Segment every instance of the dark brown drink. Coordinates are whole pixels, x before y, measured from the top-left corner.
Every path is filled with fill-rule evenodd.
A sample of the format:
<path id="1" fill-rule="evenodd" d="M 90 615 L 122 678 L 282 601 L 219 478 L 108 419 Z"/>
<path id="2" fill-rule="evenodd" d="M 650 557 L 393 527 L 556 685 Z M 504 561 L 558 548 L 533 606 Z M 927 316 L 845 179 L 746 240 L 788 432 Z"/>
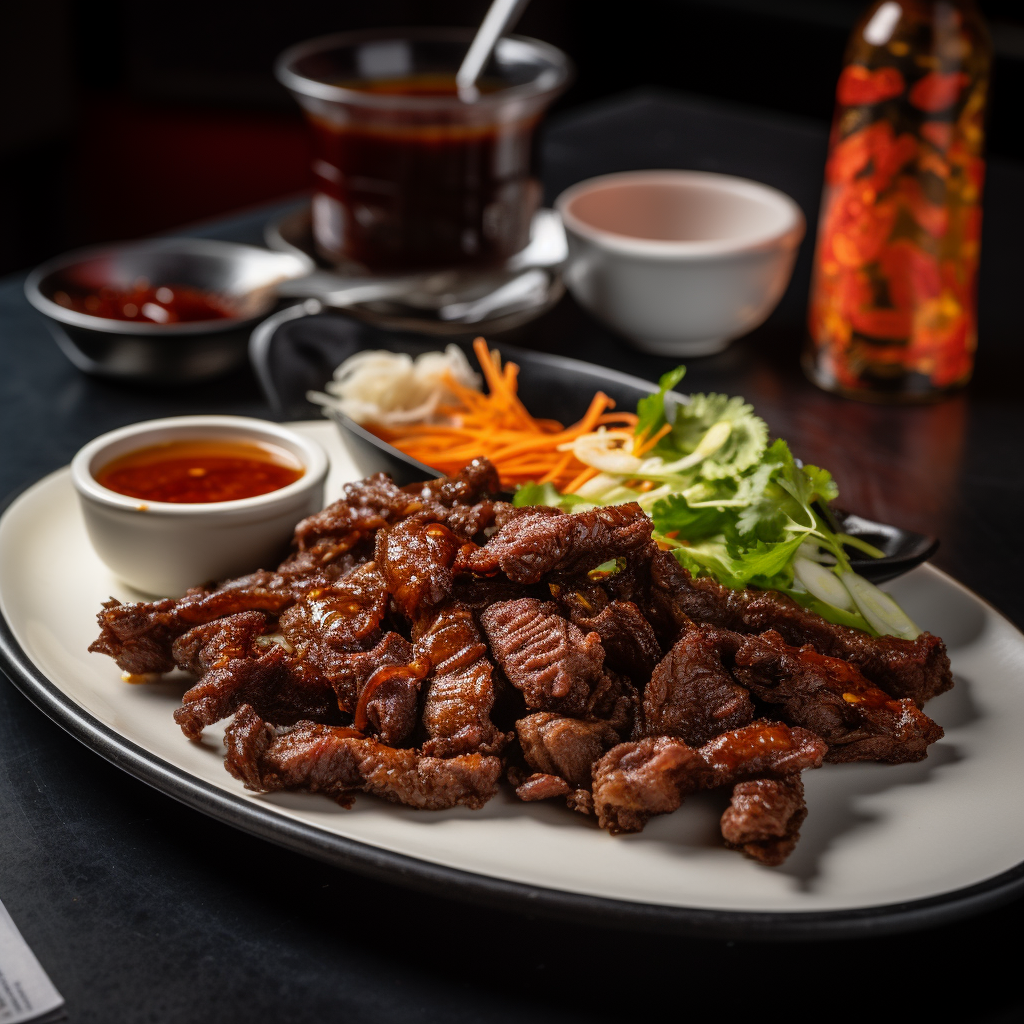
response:
<path id="1" fill-rule="evenodd" d="M 319 251 L 337 264 L 383 273 L 501 264 L 528 244 L 531 220 L 539 205 L 542 191 L 533 166 L 533 134 L 545 108 L 564 86 L 570 73 L 565 55 L 541 42 L 510 37 L 500 40 L 486 78 L 471 98 L 459 94 L 454 77 L 472 35 L 462 30 L 417 29 L 396 37 L 385 32 L 348 33 L 295 46 L 278 61 L 278 74 L 304 108 L 314 134 L 313 232 Z"/>
<path id="2" fill-rule="evenodd" d="M 354 262 L 379 272 L 501 263 L 527 244 L 531 219 L 539 204 L 541 186 L 532 173 L 531 141 L 537 117 L 498 124 L 417 123 L 395 114 L 389 118 L 377 111 L 372 123 L 360 121 L 338 126 L 313 116 L 316 194 L 314 204 L 320 244 L 332 234 L 339 243 L 326 249 L 329 256 Z M 453 76 L 422 76 L 409 79 L 357 84 L 358 91 L 399 96 L 458 97 Z"/>

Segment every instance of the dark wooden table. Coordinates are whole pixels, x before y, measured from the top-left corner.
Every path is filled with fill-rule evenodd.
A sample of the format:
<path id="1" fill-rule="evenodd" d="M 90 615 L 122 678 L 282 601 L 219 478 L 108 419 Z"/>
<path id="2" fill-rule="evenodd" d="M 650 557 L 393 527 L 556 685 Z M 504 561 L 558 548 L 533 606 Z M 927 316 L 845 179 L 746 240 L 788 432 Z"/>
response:
<path id="1" fill-rule="evenodd" d="M 220 825 L 137 782 L 79 745 L 6 683 L 0 685 L 0 897 L 67 1001 L 70 1020 L 103 1022 L 292 1021 L 605 1021 L 651 1015 L 656 997 L 669 999 L 673 1014 L 728 1017 L 810 1015 L 842 1020 L 917 1017 L 985 1022 L 1020 1020 L 1024 1010 L 1013 953 L 1024 918 L 1020 901 L 950 926 L 893 938 L 782 946 L 660 937 L 547 921 L 474 907 L 347 874 Z M 847 509 L 943 538 L 936 562 L 1024 627 L 1016 531 L 1024 517 L 1024 409 L 1019 395 L 1024 356 L 1019 322 L 1024 167 L 990 165 L 982 259 L 980 343 L 975 381 L 965 392 L 937 406 L 895 409 L 848 402 L 815 390 L 797 368 L 812 244 L 805 242 L 789 293 L 767 323 L 718 357 L 691 361 L 686 387 L 744 395 L 800 458 L 832 469 Z M 826 146 L 825 127 L 742 110 L 706 106 L 678 97 L 638 94 L 565 117 L 545 132 L 544 163 L 548 200 L 576 180 L 616 170 L 659 166 L 714 170 L 756 178 L 790 193 L 806 211 L 812 240 Z M 21 294 L 21 278 L 0 283 L 0 422 L 8 442 L 0 468 L 0 493 L 14 493 L 69 460 L 80 445 L 100 432 L 137 419 L 193 412 L 269 414 L 250 371 L 189 390 L 146 389 L 87 378 L 66 363 Z M 507 336 L 509 342 L 578 357 L 652 378 L 673 364 L 632 350 L 566 299 L 544 318 Z M 256 243 L 276 208 L 206 226 L 192 233 Z"/>

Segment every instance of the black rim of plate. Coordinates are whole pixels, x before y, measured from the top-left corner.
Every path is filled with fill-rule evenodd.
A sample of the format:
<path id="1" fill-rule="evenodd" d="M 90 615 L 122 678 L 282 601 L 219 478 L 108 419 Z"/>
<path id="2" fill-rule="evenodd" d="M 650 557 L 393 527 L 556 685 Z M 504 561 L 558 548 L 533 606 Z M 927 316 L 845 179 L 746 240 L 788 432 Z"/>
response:
<path id="1" fill-rule="evenodd" d="M 11 681 L 34 705 L 75 738 L 118 767 L 170 797 L 241 830 L 287 848 L 372 878 L 425 892 L 520 913 L 571 921 L 580 924 L 675 934 L 688 938 L 786 941 L 863 938 L 933 927 L 995 908 L 1024 892 L 1024 862 L 981 883 L 920 900 L 837 911 L 805 912 L 749 912 L 647 904 L 545 888 L 447 867 L 365 844 L 280 815 L 252 800 L 224 791 L 167 762 L 108 727 L 78 705 L 36 666 L 14 635 L 5 617 L 0 616 L 0 666 Z M 31 484 L 2 503 L 1 513 L 36 484 Z"/>

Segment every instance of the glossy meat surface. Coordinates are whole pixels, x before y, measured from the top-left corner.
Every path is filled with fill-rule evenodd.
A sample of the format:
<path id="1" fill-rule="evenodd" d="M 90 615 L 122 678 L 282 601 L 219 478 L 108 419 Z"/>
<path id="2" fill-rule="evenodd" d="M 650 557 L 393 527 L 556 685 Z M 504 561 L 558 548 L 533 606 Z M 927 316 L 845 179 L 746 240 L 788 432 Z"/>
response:
<path id="1" fill-rule="evenodd" d="M 611 833 L 639 832 L 653 815 L 671 813 L 697 790 L 725 789 L 732 798 L 720 821 L 724 844 L 766 865 L 779 865 L 792 850 L 807 812 L 800 773 L 834 761 L 918 761 L 943 732 L 918 706 L 951 684 L 942 640 L 925 634 L 915 642 L 875 636 L 828 624 L 782 595 L 757 590 L 731 591 L 708 579 L 694 579 L 651 539 L 652 523 L 635 503 L 568 514 L 548 507 L 519 508 L 498 499 L 497 474 L 479 459 L 457 476 L 401 488 L 381 474 L 346 486 L 342 499 L 296 526 L 292 552 L 279 567 L 192 589 L 180 600 L 103 605 L 92 650 L 112 657 L 133 682 L 178 667 L 196 678 L 173 716 L 187 738 L 199 740 L 206 728 L 227 718 L 225 768 L 256 792 L 292 789 L 324 794 L 348 806 L 359 792 L 420 809 L 479 808 L 506 782 L 527 803 L 558 798 Z"/>
<path id="2" fill-rule="evenodd" d="M 777 866 L 785 860 L 795 847 L 801 826 L 807 815 L 803 782 L 799 776 L 777 779 L 758 779 L 739 782 L 734 786 L 730 804 L 721 819 L 721 830 L 725 844 L 768 866 Z"/>
<path id="3" fill-rule="evenodd" d="M 557 711 L 567 714 L 582 714 L 588 698 L 603 669 L 604 651 L 597 633 L 586 634 L 562 616 L 556 603 L 523 598 L 492 605 L 480 614 L 480 621 L 497 663 L 514 687 L 522 693 L 528 708 Z"/>
<path id="4" fill-rule="evenodd" d="M 457 566 L 459 570 L 485 575 L 500 571 L 513 581 L 520 583 L 536 583 L 549 574 L 584 573 L 613 558 L 626 556 L 648 546 L 654 526 L 638 504 L 630 503 L 571 514 L 555 515 L 533 508 L 515 509 L 484 547 L 461 554 Z"/>
<path id="5" fill-rule="evenodd" d="M 594 766 L 593 799 L 600 826 L 613 833 L 640 832 L 651 816 L 673 812 L 692 792 L 728 785 L 750 778 L 792 776 L 820 766 L 828 749 L 823 739 L 806 730 L 776 722 L 760 721 L 720 736 L 697 749 L 674 737 L 658 736 L 620 744 L 606 753 Z"/>

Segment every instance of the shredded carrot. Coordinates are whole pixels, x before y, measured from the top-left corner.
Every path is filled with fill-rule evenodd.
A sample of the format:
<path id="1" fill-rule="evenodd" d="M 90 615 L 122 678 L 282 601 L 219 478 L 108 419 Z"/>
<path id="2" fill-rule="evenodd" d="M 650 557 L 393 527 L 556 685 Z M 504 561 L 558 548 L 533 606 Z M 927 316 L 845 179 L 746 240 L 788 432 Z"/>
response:
<path id="1" fill-rule="evenodd" d="M 654 448 L 663 437 L 671 431 L 672 427 L 666 423 L 651 437 L 642 441 L 634 441 L 634 445 L 633 454 L 639 457 L 644 455 Z"/>
<path id="2" fill-rule="evenodd" d="M 438 416 L 448 422 L 415 424 L 389 428 L 371 424 L 365 425 L 377 435 L 418 460 L 446 474 L 454 474 L 475 457 L 485 456 L 496 466 L 503 486 L 509 489 L 530 481 L 549 483 L 568 494 L 599 473 L 583 463 L 571 452 L 559 451 L 559 445 L 571 444 L 576 438 L 602 427 L 633 430 L 638 420 L 634 413 L 613 411 L 615 402 L 602 392 L 596 392 L 583 418 L 568 428 L 559 421 L 532 417 L 517 395 L 519 366 L 512 362 L 501 363 L 499 352 L 489 350 L 484 338 L 476 338 L 473 346 L 488 389 L 485 393 L 468 388 L 449 377 L 444 382 L 454 401 L 437 408 Z M 650 442 L 651 447 L 663 436 L 660 432 Z"/>
<path id="3" fill-rule="evenodd" d="M 573 493 L 579 489 L 582 485 L 597 475 L 599 471 L 597 469 L 588 466 L 575 478 L 567 484 L 565 489 L 567 493 Z"/>

